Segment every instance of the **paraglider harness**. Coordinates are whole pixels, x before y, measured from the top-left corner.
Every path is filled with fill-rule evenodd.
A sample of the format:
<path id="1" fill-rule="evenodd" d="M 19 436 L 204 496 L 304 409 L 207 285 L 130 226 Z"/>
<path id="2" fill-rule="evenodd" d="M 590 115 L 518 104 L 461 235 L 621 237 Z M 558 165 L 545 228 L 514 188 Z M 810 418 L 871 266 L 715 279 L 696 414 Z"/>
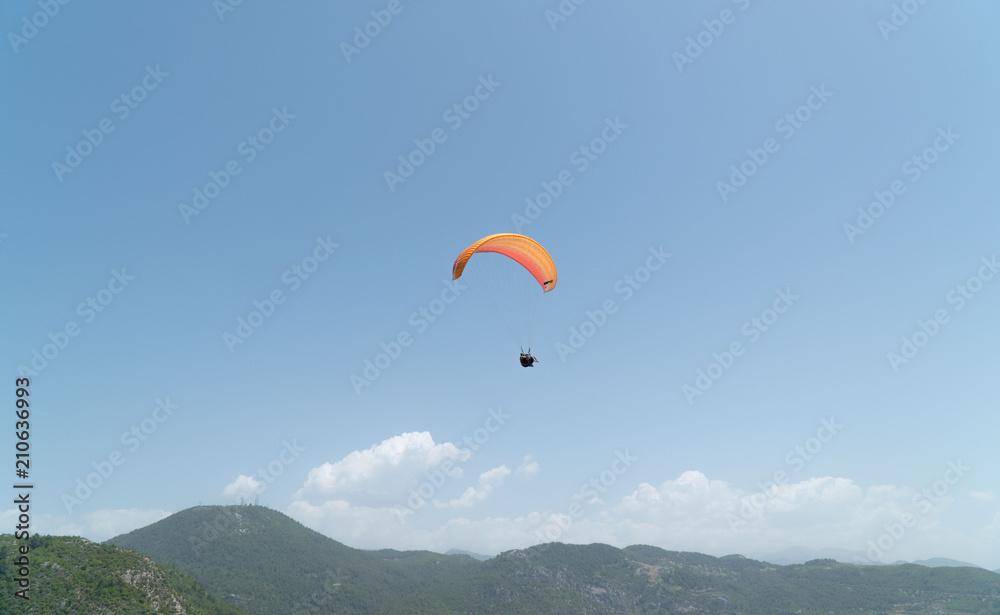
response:
<path id="1" fill-rule="evenodd" d="M 530 354 L 530 347 L 527 353 L 521 351 L 520 358 L 520 363 L 522 367 L 533 367 L 533 363 L 539 361 Z"/>

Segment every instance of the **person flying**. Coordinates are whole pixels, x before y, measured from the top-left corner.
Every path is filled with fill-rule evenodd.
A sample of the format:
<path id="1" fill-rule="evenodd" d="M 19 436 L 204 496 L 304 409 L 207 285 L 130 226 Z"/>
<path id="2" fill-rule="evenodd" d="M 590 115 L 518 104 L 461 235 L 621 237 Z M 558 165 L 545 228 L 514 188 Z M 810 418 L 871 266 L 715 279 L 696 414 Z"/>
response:
<path id="1" fill-rule="evenodd" d="M 533 367 L 533 363 L 538 362 L 538 359 L 531 355 L 530 348 L 528 353 L 520 353 L 520 363 L 522 367 Z"/>

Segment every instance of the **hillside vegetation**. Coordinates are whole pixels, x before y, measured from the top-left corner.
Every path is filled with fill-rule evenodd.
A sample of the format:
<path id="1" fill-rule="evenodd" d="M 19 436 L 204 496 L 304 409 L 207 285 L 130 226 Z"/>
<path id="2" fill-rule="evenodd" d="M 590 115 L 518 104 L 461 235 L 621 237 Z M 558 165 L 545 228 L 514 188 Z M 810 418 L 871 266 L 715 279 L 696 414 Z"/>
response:
<path id="1" fill-rule="evenodd" d="M 465 555 L 444 555 L 423 551 L 365 551 L 351 548 L 307 528 L 279 512 L 257 506 L 194 507 L 109 542 L 147 554 L 157 562 L 177 567 L 202 583 L 212 593 L 263 615 L 386 613 L 390 615 L 521 614 L 648 614 L 687 613 L 762 615 L 808 615 L 890 613 L 986 614 L 1000 615 L 1000 575 L 978 568 L 928 568 L 912 564 L 896 566 L 859 566 L 818 559 L 802 565 L 778 566 L 734 555 L 720 558 L 638 545 L 620 549 L 605 545 L 569 545 L 557 543 L 506 552 L 483 562 Z"/>
<path id="2" fill-rule="evenodd" d="M 149 555 L 156 561 L 180 569 L 200 581 L 210 592 L 263 615 L 284 615 L 297 609 L 307 612 L 379 613 L 436 579 L 455 574 L 478 563 L 468 556 L 447 556 L 428 552 L 366 551 L 351 548 L 309 529 L 283 514 L 265 507 L 251 506 L 203 506 L 185 510 L 144 528 L 114 538 L 107 542 Z"/>
<path id="3" fill-rule="evenodd" d="M 52 615 L 75 614 L 100 615 L 147 615 L 151 614 L 194 615 L 251 615 L 248 611 L 233 606 L 212 596 L 189 576 L 176 570 L 157 565 L 147 556 L 115 546 L 97 544 L 79 537 L 34 536 L 28 541 L 30 589 L 27 600 L 13 596 L 19 588 L 15 582 L 15 537 L 0 534 L 0 614 L 26 614 Z"/>

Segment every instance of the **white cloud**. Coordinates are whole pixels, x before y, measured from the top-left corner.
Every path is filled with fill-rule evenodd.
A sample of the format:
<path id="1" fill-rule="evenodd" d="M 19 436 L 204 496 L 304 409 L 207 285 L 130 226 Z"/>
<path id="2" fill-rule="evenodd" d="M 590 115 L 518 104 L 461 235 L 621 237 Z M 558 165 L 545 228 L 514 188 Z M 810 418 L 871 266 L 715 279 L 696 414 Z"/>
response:
<path id="1" fill-rule="evenodd" d="M 426 528 L 410 523 L 411 517 L 403 517 L 389 508 L 370 508 L 350 505 L 341 501 L 333 501 L 318 505 L 298 501 L 291 504 L 287 513 L 307 526 L 351 547 L 369 549 L 389 548 L 418 550 L 422 549 L 440 552 L 453 548 L 463 548 L 486 554 L 494 554 L 513 548 L 526 547 L 539 542 L 533 535 L 533 529 L 544 520 L 538 512 L 512 519 L 487 517 L 473 521 L 464 517 L 455 517 Z"/>
<path id="2" fill-rule="evenodd" d="M 516 469 L 515 473 L 527 480 L 529 480 L 535 476 L 539 471 L 539 464 L 535 461 L 533 461 L 531 455 L 526 455 L 521 465 Z"/>
<path id="3" fill-rule="evenodd" d="M 292 502 L 286 513 L 308 526 L 334 539 L 356 548 L 394 548 L 407 549 L 418 542 L 418 537 L 411 534 L 410 528 L 401 521 L 401 517 L 393 508 L 356 506 L 341 500 L 331 500 L 318 505 L 302 500 Z"/>
<path id="4" fill-rule="evenodd" d="M 172 514 L 171 512 L 157 509 L 148 510 L 136 509 L 104 509 L 72 517 L 64 515 L 33 514 L 31 532 L 47 535 L 66 536 L 82 536 L 94 542 L 100 542 L 156 522 Z M 0 521 L 7 527 L 15 527 L 18 514 L 17 508 L 0 512 Z"/>
<path id="5" fill-rule="evenodd" d="M 969 491 L 968 493 L 970 497 L 974 500 L 982 502 L 986 502 L 993 501 L 997 498 L 997 494 L 992 491 Z"/>
<path id="6" fill-rule="evenodd" d="M 129 509 L 103 509 L 84 515 L 84 520 L 87 527 L 87 536 L 96 541 L 102 541 L 113 537 L 151 524 L 161 520 L 173 513 L 157 509 L 151 510 Z"/>
<path id="7" fill-rule="evenodd" d="M 501 466 L 487 471 L 479 475 L 478 488 L 469 486 L 464 493 L 460 497 L 443 503 L 435 500 L 435 505 L 439 508 L 456 508 L 469 507 L 486 499 L 495 487 L 499 487 L 511 472 L 506 466 Z"/>
<path id="8" fill-rule="evenodd" d="M 646 483 L 640 484 L 634 492 L 622 498 L 619 508 L 621 513 L 646 517 L 661 517 L 665 514 L 703 518 L 707 515 L 721 515 L 724 503 L 738 497 L 737 491 L 721 481 L 710 481 L 702 472 L 686 471 L 676 479 L 666 481 L 658 488 Z"/>
<path id="9" fill-rule="evenodd" d="M 295 494 L 294 499 L 319 503 L 329 500 L 349 502 L 354 505 L 371 507 L 390 506 L 406 498 L 409 491 L 425 473 L 443 471 L 453 478 L 461 477 L 461 468 L 454 467 L 449 471 L 453 462 L 470 460 L 472 452 L 449 442 L 436 444 L 429 432 L 410 432 L 389 438 L 363 451 L 354 451 L 335 463 L 326 463 L 310 471 L 303 487 Z"/>
<path id="10" fill-rule="evenodd" d="M 951 557 L 997 568 L 996 552 L 1000 552 L 1000 513 L 991 525 L 977 529 L 943 522 L 953 499 L 946 496 L 932 502 L 915 489 L 887 484 L 864 487 L 845 477 L 815 477 L 792 483 L 771 486 L 766 492 L 748 492 L 724 481 L 712 480 L 699 471 L 689 471 L 657 485 L 642 482 L 622 494 L 620 484 L 601 490 L 588 485 L 576 495 L 547 509 L 528 510 L 511 517 L 495 517 L 483 512 L 473 518 L 471 505 L 484 500 L 511 472 L 504 465 L 481 474 L 477 486 L 468 488 L 462 495 L 432 509 L 401 510 L 382 506 L 361 506 L 341 500 L 315 505 L 302 501 L 293 503 L 288 512 L 305 524 L 351 546 L 366 548 L 426 549 L 441 551 L 456 547 L 488 554 L 550 541 L 584 544 L 601 542 L 621 547 L 633 544 L 649 544 L 672 550 L 695 551 L 717 555 L 772 552 L 792 545 L 816 549 L 834 547 L 862 552 L 882 540 L 882 561 L 923 559 L 936 556 Z M 913 517 L 904 534 L 890 542 L 884 535 L 907 514 Z M 449 516 L 462 508 L 467 516 Z"/>
<path id="11" fill-rule="evenodd" d="M 772 552 L 790 546 L 820 549 L 830 547 L 865 552 L 872 545 L 883 545 L 877 554 L 883 561 L 910 560 L 941 556 L 989 564 L 999 550 L 997 524 L 970 529 L 956 522 L 949 526 L 945 521 L 956 492 L 942 479 L 922 490 L 892 485 L 860 486 L 848 477 L 811 477 L 794 483 L 773 484 L 764 491 L 747 491 L 693 470 L 659 483 L 626 484 L 627 473 L 616 465 L 598 474 L 567 499 L 553 499 L 544 507 L 525 508 L 510 517 L 490 516 L 484 504 L 512 473 L 527 479 L 539 473 L 539 465 L 527 454 L 514 472 L 504 465 L 482 472 L 476 484 L 458 492 L 461 470 L 453 464 L 470 460 L 473 452 L 448 442 L 437 444 L 427 432 L 404 433 L 311 470 L 302 488 L 295 495 L 287 512 L 308 526 L 353 547 L 444 550 L 457 547 L 487 554 L 552 541 L 585 544 L 599 542 L 620 546 L 648 544 L 674 550 L 697 551 L 716 555 Z M 887 527 L 897 534 L 896 525 L 907 519 L 904 536 L 886 538 Z M 634 459 L 627 451 L 617 456 L 626 470 Z M 993 492 L 972 492 L 969 497 L 987 501 Z M 501 505 L 509 511 L 518 504 L 507 499 Z"/>
<path id="12" fill-rule="evenodd" d="M 254 477 L 245 475 L 239 475 L 235 480 L 224 488 L 221 495 L 226 498 L 248 498 L 262 491 L 264 485 Z"/>

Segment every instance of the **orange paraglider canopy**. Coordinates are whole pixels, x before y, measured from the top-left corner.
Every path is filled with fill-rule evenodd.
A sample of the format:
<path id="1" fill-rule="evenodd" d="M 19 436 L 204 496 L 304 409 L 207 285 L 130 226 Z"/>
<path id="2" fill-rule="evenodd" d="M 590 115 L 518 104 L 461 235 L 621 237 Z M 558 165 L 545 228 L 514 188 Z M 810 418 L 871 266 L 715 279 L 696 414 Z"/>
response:
<path id="1" fill-rule="evenodd" d="M 541 286 L 544 292 L 548 292 L 555 287 L 557 280 L 557 272 L 554 264 L 548 252 L 537 242 L 523 235 L 505 233 L 487 236 L 474 243 L 462 252 L 455 261 L 453 267 L 453 279 L 458 279 L 462 274 L 469 259 L 477 252 L 492 252 L 504 255 L 514 260 L 527 269 Z"/>

